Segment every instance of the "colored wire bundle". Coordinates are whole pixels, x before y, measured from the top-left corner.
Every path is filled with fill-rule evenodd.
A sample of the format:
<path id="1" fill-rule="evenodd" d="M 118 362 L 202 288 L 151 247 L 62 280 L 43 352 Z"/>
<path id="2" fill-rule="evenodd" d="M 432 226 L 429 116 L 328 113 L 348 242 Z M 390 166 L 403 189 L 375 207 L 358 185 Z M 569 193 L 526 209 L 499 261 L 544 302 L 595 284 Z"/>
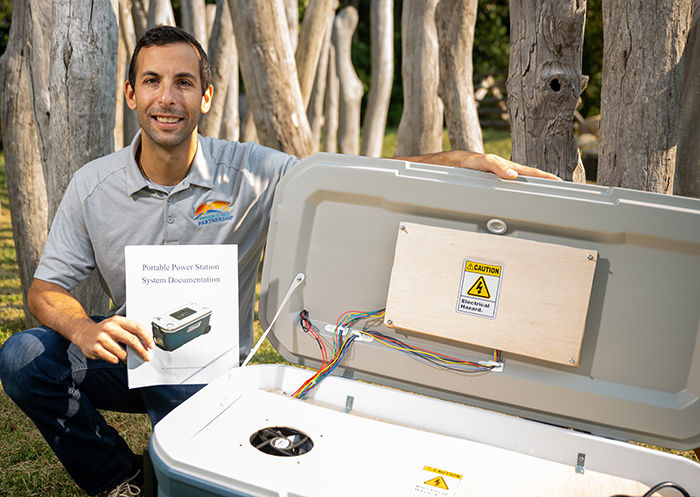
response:
<path id="1" fill-rule="evenodd" d="M 457 358 L 441 353 L 408 344 L 396 338 L 390 337 L 379 332 L 367 330 L 353 330 L 348 334 L 351 325 L 362 319 L 373 317 L 381 318 L 384 314 L 386 309 L 380 309 L 375 311 L 366 312 L 348 311 L 340 315 L 336 322 L 333 334 L 333 357 L 328 360 L 326 351 L 320 336 L 313 326 L 308 318 L 308 312 L 304 309 L 300 314 L 300 323 L 303 330 L 313 336 L 319 345 L 322 355 L 322 364 L 316 373 L 308 379 L 291 396 L 295 398 L 302 398 L 337 367 L 347 352 L 354 340 L 360 335 L 365 335 L 392 349 L 400 351 L 429 364 L 446 369 L 463 373 L 482 373 L 490 371 L 495 367 L 491 365 L 483 365 L 478 363 Z M 500 351 L 494 351 L 494 361 L 500 360 Z"/>
<path id="2" fill-rule="evenodd" d="M 491 371 L 494 366 L 486 366 L 478 363 L 457 358 L 441 353 L 408 344 L 396 338 L 391 337 L 375 331 L 362 330 L 357 332 L 371 337 L 386 346 L 405 353 L 425 362 L 435 366 L 454 371 L 465 373 L 481 373 Z"/>

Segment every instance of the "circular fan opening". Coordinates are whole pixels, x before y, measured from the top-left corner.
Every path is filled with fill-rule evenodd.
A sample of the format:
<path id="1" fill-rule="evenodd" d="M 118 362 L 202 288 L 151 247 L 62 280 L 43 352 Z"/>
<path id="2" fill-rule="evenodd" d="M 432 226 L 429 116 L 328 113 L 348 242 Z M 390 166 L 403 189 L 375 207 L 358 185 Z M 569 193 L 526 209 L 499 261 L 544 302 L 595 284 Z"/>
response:
<path id="1" fill-rule="evenodd" d="M 268 427 L 257 431 L 250 437 L 250 443 L 257 449 L 267 454 L 283 457 L 289 457 L 298 456 L 310 451 L 313 447 L 313 442 L 306 434 L 298 430 L 287 427 Z"/>

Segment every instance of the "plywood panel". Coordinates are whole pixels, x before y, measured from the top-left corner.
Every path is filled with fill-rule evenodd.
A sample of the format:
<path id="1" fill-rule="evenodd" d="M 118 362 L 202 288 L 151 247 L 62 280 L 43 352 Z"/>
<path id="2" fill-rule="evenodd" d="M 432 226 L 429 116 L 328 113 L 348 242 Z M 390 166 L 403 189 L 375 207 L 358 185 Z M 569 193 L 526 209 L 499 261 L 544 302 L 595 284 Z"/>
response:
<path id="1" fill-rule="evenodd" d="M 477 233 L 411 223 L 402 223 L 398 228 L 396 250 L 387 301 L 385 323 L 390 326 L 460 342 L 496 349 L 572 366 L 578 364 L 597 256 L 597 251 L 519 239 L 507 236 Z"/>

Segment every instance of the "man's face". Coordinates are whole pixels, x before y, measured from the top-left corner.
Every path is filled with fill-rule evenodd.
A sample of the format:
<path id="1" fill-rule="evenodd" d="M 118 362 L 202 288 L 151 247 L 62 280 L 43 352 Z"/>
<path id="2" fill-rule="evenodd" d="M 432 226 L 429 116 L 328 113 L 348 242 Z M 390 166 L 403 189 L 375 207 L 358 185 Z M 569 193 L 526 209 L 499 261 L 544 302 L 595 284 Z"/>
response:
<path id="1" fill-rule="evenodd" d="M 142 48 L 138 55 L 134 89 L 126 82 L 126 96 L 129 107 L 137 112 L 138 121 L 143 131 L 142 140 L 150 140 L 154 144 L 167 149 L 171 149 L 191 139 L 196 130 L 201 113 L 208 112 L 213 90 L 211 85 L 202 96 L 199 69 L 199 62 L 195 49 L 188 44 L 179 42 L 161 46 L 153 46 Z"/>

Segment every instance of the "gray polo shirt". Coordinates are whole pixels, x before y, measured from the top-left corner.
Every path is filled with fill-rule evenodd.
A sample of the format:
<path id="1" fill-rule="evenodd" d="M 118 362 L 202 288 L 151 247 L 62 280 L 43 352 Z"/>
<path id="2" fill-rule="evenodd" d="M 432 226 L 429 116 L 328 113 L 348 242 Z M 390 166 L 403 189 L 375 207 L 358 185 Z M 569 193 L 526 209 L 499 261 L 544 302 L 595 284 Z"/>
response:
<path id="1" fill-rule="evenodd" d="M 198 149 L 188 175 L 168 193 L 165 189 L 148 182 L 140 171 L 134 156 L 140 142 L 140 133 L 129 146 L 117 152 L 88 163 L 76 172 L 67 188 L 52 225 L 35 277 L 71 290 L 97 268 L 119 315 L 125 315 L 125 291 L 124 246 L 129 245 L 195 244 L 237 244 L 239 261 L 239 297 L 240 345 L 242 354 L 249 350 L 252 342 L 252 323 L 257 271 L 267 232 L 275 187 L 285 172 L 298 161 L 295 157 L 252 143 L 230 142 L 199 136 Z M 207 215 L 208 207 L 215 201 L 229 204 L 228 216 Z"/>

